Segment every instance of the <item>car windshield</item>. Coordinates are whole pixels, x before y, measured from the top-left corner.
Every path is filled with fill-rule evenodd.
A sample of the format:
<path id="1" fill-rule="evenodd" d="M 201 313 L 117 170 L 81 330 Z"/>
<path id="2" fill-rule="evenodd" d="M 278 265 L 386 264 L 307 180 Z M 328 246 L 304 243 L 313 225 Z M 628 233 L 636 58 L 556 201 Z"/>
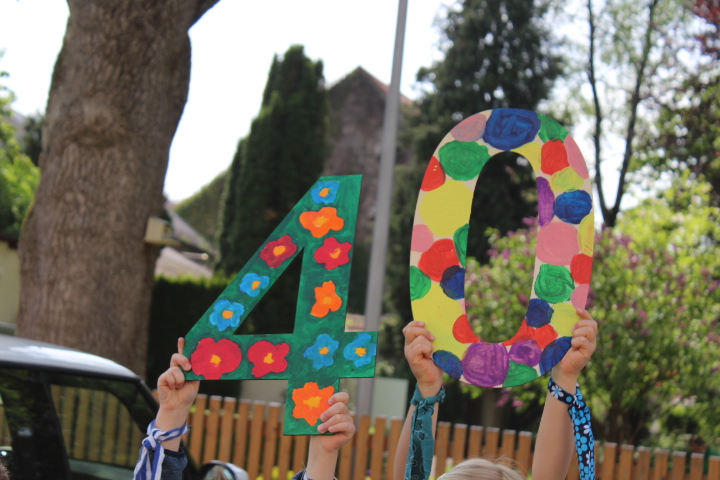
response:
<path id="1" fill-rule="evenodd" d="M 151 405 L 141 392 L 136 382 L 23 369 L 3 368 L 0 372 L 0 441 L 3 445 L 0 450 L 10 467 L 11 478 L 18 480 L 47 478 L 75 480 L 101 480 L 130 479 L 144 433 L 144 427 L 155 417 Z"/>

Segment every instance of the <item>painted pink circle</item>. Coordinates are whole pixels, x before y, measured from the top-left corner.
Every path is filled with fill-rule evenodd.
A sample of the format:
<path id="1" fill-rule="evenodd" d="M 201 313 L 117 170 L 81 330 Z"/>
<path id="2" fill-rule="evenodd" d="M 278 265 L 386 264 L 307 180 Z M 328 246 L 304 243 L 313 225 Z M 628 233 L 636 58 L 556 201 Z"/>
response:
<path id="1" fill-rule="evenodd" d="M 538 233 L 536 255 L 538 259 L 547 264 L 559 266 L 566 266 L 570 264 L 574 255 L 578 254 L 580 250 L 578 239 L 578 230 L 566 223 L 559 221 L 555 221 L 541 227 Z"/>
<path id="2" fill-rule="evenodd" d="M 469 142 L 476 141 L 482 137 L 485 127 L 487 119 L 482 113 L 478 113 L 471 116 L 461 122 L 453 128 L 450 132 L 455 139 L 464 142 Z"/>
<path id="3" fill-rule="evenodd" d="M 414 226 L 413 229 L 411 244 L 411 250 L 418 252 L 424 252 L 428 250 L 432 245 L 434 241 L 434 237 L 427 225 L 420 224 Z"/>
<path id="4" fill-rule="evenodd" d="M 587 299 L 589 292 L 590 284 L 581 284 L 577 285 L 570 298 L 572 305 L 577 308 L 584 309 L 586 308 Z"/>
<path id="5" fill-rule="evenodd" d="M 568 161 L 571 167 L 577 172 L 579 176 L 585 179 L 589 178 L 589 174 L 585 160 L 577 144 L 571 135 L 568 134 L 564 142 L 565 147 L 568 157 Z"/>

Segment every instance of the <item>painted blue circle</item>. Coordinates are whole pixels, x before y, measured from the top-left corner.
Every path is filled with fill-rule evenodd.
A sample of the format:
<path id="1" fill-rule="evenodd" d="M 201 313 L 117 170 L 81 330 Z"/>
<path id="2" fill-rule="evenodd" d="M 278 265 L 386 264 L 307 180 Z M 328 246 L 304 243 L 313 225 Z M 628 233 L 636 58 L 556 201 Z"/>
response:
<path id="1" fill-rule="evenodd" d="M 546 347 L 543 351 L 540 360 L 540 373 L 543 375 L 552 369 L 556 364 L 560 362 L 566 353 L 570 349 L 572 338 L 570 337 L 560 337 L 548 345 Z"/>
<path id="2" fill-rule="evenodd" d="M 500 108 L 502 109 L 494 109 L 487 122 L 483 136 L 483 140 L 488 144 L 500 150 L 512 150 L 533 141 L 540 128 L 541 123 L 537 113 L 522 109 Z"/>
<path id="3" fill-rule="evenodd" d="M 560 195 L 555 200 L 553 209 L 556 216 L 563 221 L 570 224 L 579 224 L 590 212 L 592 208 L 592 199 L 589 193 L 583 190 L 575 190 L 577 191 L 567 192 Z"/>
<path id="4" fill-rule="evenodd" d="M 537 298 L 530 300 L 526 316 L 526 321 L 529 326 L 537 328 L 541 327 L 550 323 L 554 311 L 547 301 Z"/>
<path id="5" fill-rule="evenodd" d="M 464 298 L 464 290 L 465 270 L 461 267 L 456 265 L 447 268 L 443 273 L 442 279 L 440 283 L 440 286 L 445 294 L 450 298 L 456 300 Z"/>
<path id="6" fill-rule="evenodd" d="M 458 379 L 462 378 L 463 370 L 462 363 L 458 357 L 449 351 L 439 350 L 433 353 L 433 360 L 443 371 L 452 377 Z"/>

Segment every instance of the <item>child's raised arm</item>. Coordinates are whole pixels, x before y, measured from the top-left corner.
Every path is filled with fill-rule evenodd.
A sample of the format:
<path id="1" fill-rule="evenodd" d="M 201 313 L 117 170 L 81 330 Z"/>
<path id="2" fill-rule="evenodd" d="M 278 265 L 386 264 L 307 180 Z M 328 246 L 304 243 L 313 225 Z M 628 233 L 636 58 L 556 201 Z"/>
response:
<path id="1" fill-rule="evenodd" d="M 328 402 L 330 406 L 320 417 L 322 424 L 318 426 L 318 432 L 322 433 L 331 432 L 335 435 L 320 435 L 312 436 L 309 447 L 309 453 L 306 471 L 306 478 L 314 480 L 332 480 L 335 472 L 339 450 L 351 439 L 355 432 L 355 427 L 347 405 L 349 398 L 348 394 L 340 391 L 329 398 Z"/>
<path id="2" fill-rule="evenodd" d="M 555 393 L 561 400 L 548 391 L 537 437 L 532 470 L 533 480 L 560 480 L 566 477 L 575 447 L 573 424 L 568 411 L 570 405 L 562 400 L 566 394 L 575 395 L 577 382 L 579 373 L 587 364 L 596 347 L 597 331 L 597 323 L 586 310 L 577 309 L 581 318 L 574 327 L 571 347 L 561 361 L 552 369 L 552 377 L 556 385 L 565 392 L 557 389 Z M 588 445 L 591 452 L 593 445 Z"/>
<path id="3" fill-rule="evenodd" d="M 437 396 L 442 388 L 442 371 L 434 362 L 432 357 L 434 336 L 424 327 L 424 322 L 412 321 L 403 330 L 405 341 L 404 353 L 410 367 L 417 381 L 417 390 L 424 399 Z M 417 407 L 411 405 L 408 412 L 397 447 L 393 469 L 395 480 L 404 479 L 411 437 L 412 417 Z M 437 404 L 435 406 L 432 418 L 431 433 L 434 437 L 438 411 Z"/>

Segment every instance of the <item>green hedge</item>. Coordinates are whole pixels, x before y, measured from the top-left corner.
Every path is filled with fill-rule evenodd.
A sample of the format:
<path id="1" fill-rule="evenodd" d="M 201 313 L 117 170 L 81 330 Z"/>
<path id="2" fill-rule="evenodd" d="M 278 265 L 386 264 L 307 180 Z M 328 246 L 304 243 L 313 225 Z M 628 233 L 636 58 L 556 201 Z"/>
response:
<path id="1" fill-rule="evenodd" d="M 217 276 L 210 279 L 181 278 L 175 279 L 157 277 L 154 284 L 150 323 L 147 362 L 147 383 L 152 388 L 156 387 L 157 378 L 168 368 L 171 355 L 177 351 L 177 339 L 185 335 L 205 312 L 226 287 L 232 279 L 225 277 Z M 201 382 L 200 392 L 211 395 L 238 396 L 240 388 L 237 380 L 225 381 Z"/>

